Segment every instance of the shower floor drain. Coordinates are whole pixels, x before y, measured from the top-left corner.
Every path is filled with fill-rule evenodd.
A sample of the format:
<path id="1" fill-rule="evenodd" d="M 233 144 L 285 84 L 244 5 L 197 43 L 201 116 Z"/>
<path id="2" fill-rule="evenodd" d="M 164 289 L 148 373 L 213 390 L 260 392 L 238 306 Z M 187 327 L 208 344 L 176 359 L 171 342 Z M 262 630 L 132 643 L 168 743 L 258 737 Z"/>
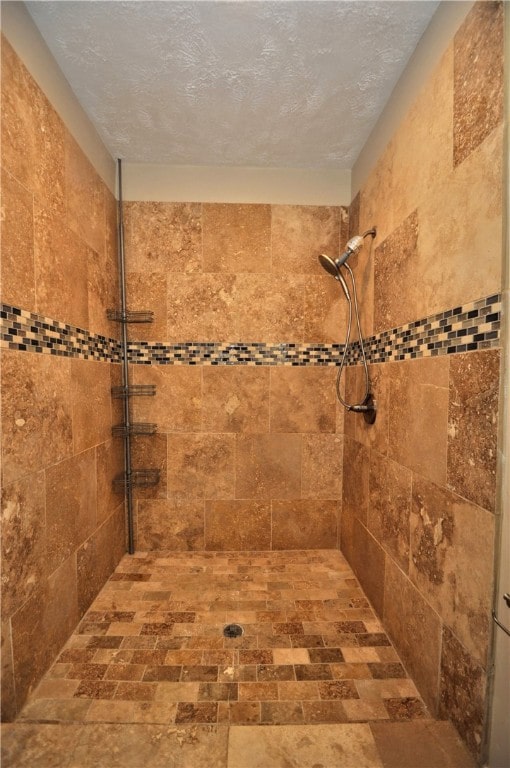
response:
<path id="1" fill-rule="evenodd" d="M 225 637 L 232 638 L 241 636 L 243 633 L 243 629 L 240 625 L 236 624 L 230 624 L 225 626 L 223 630 L 223 634 Z"/>

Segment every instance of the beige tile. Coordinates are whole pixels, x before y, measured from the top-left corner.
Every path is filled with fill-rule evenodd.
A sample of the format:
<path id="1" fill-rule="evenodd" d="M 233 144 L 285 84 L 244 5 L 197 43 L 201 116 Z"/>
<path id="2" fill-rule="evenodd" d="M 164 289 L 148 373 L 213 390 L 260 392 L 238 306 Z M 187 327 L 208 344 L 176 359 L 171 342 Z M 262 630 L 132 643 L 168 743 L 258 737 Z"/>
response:
<path id="1" fill-rule="evenodd" d="M 355 664 L 362 663 L 378 662 L 379 658 L 377 649 L 368 647 L 359 648 L 355 647 L 342 647 L 342 653 L 346 662 Z"/>
<path id="2" fill-rule="evenodd" d="M 131 448 L 132 466 L 134 470 L 154 469 L 160 471 L 159 480 L 155 485 L 137 487 L 134 494 L 136 499 L 155 498 L 166 498 L 167 494 L 167 435 L 158 433 L 150 436 L 138 436 L 131 443 Z"/>
<path id="3" fill-rule="evenodd" d="M 76 552 L 78 589 L 78 604 L 81 616 L 86 611 L 104 584 L 125 551 L 124 509 L 122 504 L 116 512 L 109 517 L 83 544 Z"/>
<path id="4" fill-rule="evenodd" d="M 33 197 L 31 193 L 17 182 L 14 178 L 3 169 L 1 173 L 2 193 L 2 210 L 1 227 L 2 249 L 1 271 L 2 285 L 2 301 L 35 312 L 34 234 L 33 229 Z"/>
<path id="5" fill-rule="evenodd" d="M 171 702 L 188 701 L 192 702 L 198 700 L 199 682 L 185 682 L 179 683 L 165 682 L 163 683 L 158 683 L 155 698 L 155 702 Z"/>
<path id="6" fill-rule="evenodd" d="M 2 441 L 3 451 L 3 481 L 6 486 L 15 480 L 63 459 L 71 454 L 73 446 L 70 360 L 12 351 L 2 351 L 2 397 L 3 419 Z M 51 442 L 47 436 L 52 435 Z M 110 396 L 107 390 L 105 397 Z"/>
<path id="7" fill-rule="evenodd" d="M 70 557 L 46 580 L 39 584 L 37 590 L 17 612 L 12 619 L 12 643 L 18 707 L 23 704 L 28 694 L 38 682 L 78 622 L 78 607 L 76 577 L 76 568 L 74 558 Z"/>
<path id="8" fill-rule="evenodd" d="M 239 273 L 236 278 L 236 302 L 235 307 L 236 317 L 235 334 L 234 338 L 247 342 L 301 342 L 304 337 L 304 292 L 305 278 L 298 274 L 281 275 L 277 274 L 245 274 Z"/>
<path id="9" fill-rule="evenodd" d="M 388 557 L 386 565 L 384 607 L 383 619 L 387 631 L 409 673 L 415 682 L 425 702 L 433 714 L 437 711 L 439 684 L 439 664 L 441 648 L 441 620 L 414 586 Z"/>
<path id="10" fill-rule="evenodd" d="M 484 666 L 487 662 L 488 641 L 490 629 L 490 597 L 492 593 L 492 569 L 494 541 L 494 518 L 492 514 L 472 504 L 460 497 L 417 476 L 413 485 L 413 501 L 411 521 L 411 579 L 445 622 L 456 634 L 468 651 Z"/>
<path id="11" fill-rule="evenodd" d="M 415 768 L 429 768 L 432 764 L 436 768 L 474 768 L 474 762 L 450 722 L 433 722 L 416 720 L 412 722 L 373 723 L 370 725 L 384 768 L 407 768 L 411 765 Z"/>
<path id="12" fill-rule="evenodd" d="M 113 478 L 122 472 L 124 467 L 122 445 L 122 441 L 117 438 L 105 442 L 96 447 L 97 493 L 97 507 L 96 511 L 97 523 L 100 524 L 106 520 L 117 508 L 123 501 L 123 495 L 113 488 Z"/>
<path id="13" fill-rule="evenodd" d="M 310 663 L 308 649 L 304 648 L 284 648 L 280 649 L 276 648 L 272 650 L 274 663 L 275 664 L 283 665 L 288 664 L 306 664 Z"/>
<path id="14" fill-rule="evenodd" d="M 300 768 L 312 768 L 318 765 L 331 765 L 340 764 L 346 768 L 375 768 L 382 766 L 368 724 L 329 724 L 312 726 L 302 725 L 266 726 L 262 728 L 255 726 L 231 726 L 229 733 L 228 768 L 265 768 L 284 764 L 288 759 L 288 755 L 292 754 Z"/>
<path id="15" fill-rule="evenodd" d="M 174 722 L 177 708 L 177 703 L 171 702 L 141 701 L 143 702 L 132 702 L 133 712 L 131 722 L 136 722 L 169 724 Z M 122 702 L 116 702 L 120 705 Z"/>
<path id="16" fill-rule="evenodd" d="M 88 310 L 88 330 L 92 333 L 101 335 L 110 338 L 119 338 L 119 326 L 116 322 L 108 320 L 106 310 L 118 308 L 119 300 L 118 277 L 118 268 L 116 251 L 112 251 L 109 246 L 105 253 L 99 253 L 89 247 L 87 255 Z"/>
<path id="17" fill-rule="evenodd" d="M 42 699 L 68 699 L 73 697 L 73 695 L 79 684 L 79 680 L 53 679 L 44 679 L 37 688 L 32 696 L 35 700 Z"/>
<path id="18" fill-rule="evenodd" d="M 344 293 L 338 282 L 328 275 L 309 275 L 306 280 L 304 289 L 305 293 L 304 342 L 335 343 L 344 343 L 346 338 L 348 307 Z"/>
<path id="19" fill-rule="evenodd" d="M 166 341 L 167 337 L 167 282 L 166 275 L 159 273 L 130 272 L 126 277 L 126 288 L 130 311 L 152 311 L 154 314 L 152 323 L 132 323 L 129 327 L 129 339 L 135 341 Z"/>
<path id="20" fill-rule="evenodd" d="M 448 628 L 444 626 L 442 643 L 439 708 L 438 714 L 443 720 L 447 718 L 451 720 L 478 764 L 480 760 L 483 740 L 486 694 L 486 683 L 487 679 L 485 671 L 465 650 L 455 636 Z"/>
<path id="21" fill-rule="evenodd" d="M 358 442 L 346 436 L 344 440 L 343 462 L 345 471 L 343 475 L 342 492 L 342 512 L 358 519 L 366 524 L 369 504 L 369 480 L 370 454 L 368 449 Z"/>
<path id="22" fill-rule="evenodd" d="M 137 537 L 138 547 L 143 550 L 155 550 L 162 549 L 191 551 L 204 549 L 204 502 L 200 500 L 145 499 L 137 502 Z"/>
<path id="23" fill-rule="evenodd" d="M 287 701 L 267 702 L 263 701 L 261 704 L 261 723 L 266 724 L 277 724 L 304 723 L 302 704 L 297 701 Z"/>
<path id="24" fill-rule="evenodd" d="M 251 272 L 269 272 L 271 263 L 271 206 L 261 204 L 227 204 L 205 203 L 203 207 L 203 259 L 205 272 L 229 272 L 234 273 Z"/>
<path id="25" fill-rule="evenodd" d="M 378 679 L 374 680 L 362 679 L 355 681 L 355 687 L 361 698 L 368 699 L 379 699 L 398 698 L 417 697 L 418 693 L 413 681 L 407 678 L 400 679 Z"/>
<path id="26" fill-rule="evenodd" d="M 344 401 L 349 404 L 355 404 L 361 402 L 364 396 L 365 389 L 364 372 L 361 366 L 348 366 L 343 369 L 340 381 L 340 393 Z M 344 434 L 353 439 L 357 439 L 357 433 L 359 425 L 359 420 L 356 413 L 348 411 L 339 403 L 343 413 L 343 424 Z"/>
<path id="27" fill-rule="evenodd" d="M 456 165 L 462 162 L 487 136 L 503 119 L 504 104 L 503 91 L 504 27 L 502 3 L 477 3 L 472 9 L 457 32 L 454 39 L 454 66 L 453 115 L 454 161 Z"/>
<path id="28" fill-rule="evenodd" d="M 86 722 L 112 723 L 114 722 L 121 723 L 130 722 L 128 723 L 136 722 L 134 715 L 134 709 L 137 702 L 129 701 L 94 700 L 91 703 L 86 716 Z"/>
<path id="29" fill-rule="evenodd" d="M 196 725 L 192 732 L 181 726 L 161 727 L 161 725 L 144 723 L 126 724 L 91 724 L 83 732 L 82 736 L 75 749 L 71 768 L 90 768 L 108 763 L 111 768 L 138 768 L 142 765 L 158 768 L 169 764 L 178 768 L 187 768 L 191 763 L 198 768 L 204 768 L 212 764 L 221 768 L 226 767 L 227 753 L 227 728 L 200 726 Z"/>
<path id="30" fill-rule="evenodd" d="M 338 207 L 290 205 L 272 205 L 272 271 L 288 274 L 321 274 L 322 269 L 318 262 L 318 255 L 323 252 L 333 256 L 338 255 L 339 249 L 341 219 L 347 217 L 346 209 Z"/>
<path id="31" fill-rule="evenodd" d="M 70 229 L 91 248 L 97 253 L 103 255 L 105 250 L 105 200 L 102 180 L 74 138 L 66 131 L 65 142 L 65 183 L 67 210 L 67 223 Z"/>
<path id="32" fill-rule="evenodd" d="M 372 699 L 343 699 L 342 704 L 347 716 L 350 721 L 367 721 L 388 720 L 389 716 L 388 712 L 382 700 Z"/>
<path id="33" fill-rule="evenodd" d="M 370 499 L 367 522 L 368 529 L 385 550 L 389 552 L 399 565 L 402 570 L 407 573 L 409 569 L 411 495 L 413 476 L 411 472 L 397 463 L 385 458 L 375 451 L 371 451 L 370 458 L 370 471 L 369 475 Z"/>
<path id="34" fill-rule="evenodd" d="M 381 547 L 358 519 L 354 518 L 352 542 L 353 559 L 352 561 L 353 569 L 360 582 L 362 588 L 378 614 L 382 615 L 383 603 L 385 596 L 385 571 L 388 560 Z"/>
<path id="35" fill-rule="evenodd" d="M 65 460 L 47 469 L 45 476 L 45 497 L 47 550 L 47 571 L 51 573 L 74 552 L 77 546 L 83 543 L 94 531 L 96 524 L 97 494 L 95 450 L 90 449 Z"/>
<path id="36" fill-rule="evenodd" d="M 375 248 L 374 261 L 374 331 L 378 333 L 408 323 L 417 317 L 416 294 L 423 292 L 423 287 L 416 279 L 417 250 L 420 218 L 417 211 L 413 211 L 404 220 L 388 237 Z"/>
<path id="37" fill-rule="evenodd" d="M 1 674 L 2 678 L 1 695 L 1 717 L 3 723 L 11 721 L 15 718 L 18 710 L 16 699 L 15 684 L 12 653 L 11 626 L 10 620 L 1 622 Z"/>
<path id="38" fill-rule="evenodd" d="M 450 377 L 448 415 L 448 485 L 460 495 L 488 510 L 495 511 L 496 487 L 497 438 L 500 353 L 496 350 L 487 350 L 453 356 L 450 362 Z"/>
<path id="39" fill-rule="evenodd" d="M 270 381 L 270 414 L 271 432 L 327 432 L 334 433 L 336 428 L 335 383 L 335 372 L 334 368 L 316 367 L 298 367 L 292 368 L 276 367 L 271 370 Z"/>
<path id="40" fill-rule="evenodd" d="M 191 432 L 200 430 L 202 413 L 202 373 L 199 367 L 185 366 L 179 367 L 171 365 L 153 365 L 147 366 L 138 365 L 133 366 L 132 379 L 133 384 L 154 385 L 157 393 L 152 397 L 140 397 L 132 399 L 133 419 L 139 422 L 155 423 L 159 432 Z"/>
<path id="41" fill-rule="evenodd" d="M 301 435 L 275 435 L 264 434 L 262 435 L 238 435 L 236 439 L 236 498 L 250 499 L 299 498 L 301 485 Z"/>
<path id="42" fill-rule="evenodd" d="M 386 199 L 392 211 L 395 225 L 403 221 L 421 202 L 432 194 L 435 186 L 444 174 L 450 172 L 453 166 L 453 46 L 449 45 L 437 65 L 420 90 L 415 101 L 399 126 L 386 152 L 391 152 L 391 173 L 384 180 L 389 186 L 386 190 Z M 389 233 L 381 231 L 378 220 L 378 229 L 384 238 Z M 419 172 L 416 171 L 419 156 Z"/>
<path id="43" fill-rule="evenodd" d="M 105 215 L 105 260 L 108 279 L 106 287 L 108 297 L 106 303 L 106 307 L 118 307 L 120 299 L 118 252 L 118 226 L 117 222 L 118 212 L 118 203 L 113 193 L 103 184 Z M 112 322 L 111 327 L 117 332 L 112 334 L 115 338 L 118 333 L 118 325 Z M 92 312 L 90 308 L 90 296 L 89 299 L 89 311 Z"/>
<path id="44" fill-rule="evenodd" d="M 90 248 L 73 232 L 68 228 L 60 215 L 56 215 L 36 201 L 34 208 L 34 253 L 36 304 L 37 312 L 45 316 L 69 323 L 83 329 L 89 329 L 88 297 L 88 262 L 92 258 Z"/>
<path id="45" fill-rule="evenodd" d="M 2 742 L 3 760 L 6 764 L 23 766 L 34 765 L 56 768 L 57 764 L 63 768 L 70 768 L 73 752 L 81 733 L 81 726 L 77 724 L 68 724 L 64 726 L 55 724 L 50 725 L 30 724 L 14 724 L 2 726 Z"/>
<path id="46" fill-rule="evenodd" d="M 376 364 L 368 366 L 369 380 L 370 384 L 369 388 L 375 402 L 377 413 L 375 423 L 371 424 L 366 423 L 362 415 L 345 413 L 345 420 L 351 427 L 349 434 L 368 448 L 373 448 L 383 455 L 387 455 L 389 442 L 389 418 L 390 372 L 388 364 Z M 350 403 L 357 403 L 363 399 L 365 391 L 365 378 L 362 365 L 358 365 L 347 369 L 345 399 Z"/>
<path id="47" fill-rule="evenodd" d="M 325 434 L 314 434 L 310 433 L 302 436 L 302 498 L 335 499 L 340 499 L 342 491 L 343 439 L 341 435 Z"/>
<path id="48" fill-rule="evenodd" d="M 200 271 L 202 264 L 202 242 L 201 204 L 196 203 L 129 202 L 124 205 L 125 223 L 125 242 L 127 266 L 128 272 L 188 273 Z"/>
<path id="49" fill-rule="evenodd" d="M 74 449 L 76 453 L 105 442 L 111 435 L 111 424 L 110 363 L 74 359 L 71 362 L 71 376 L 73 411 L 73 435 Z"/>
<path id="50" fill-rule="evenodd" d="M 228 501 L 205 501 L 205 549 L 210 550 L 224 551 L 233 550 L 269 550 L 271 543 L 271 507 L 269 501 L 261 501 L 232 500 Z"/>
<path id="51" fill-rule="evenodd" d="M 501 286 L 502 178 L 502 125 L 493 131 L 451 174 L 442 174 L 434 188 L 434 194 L 427 195 L 419 208 L 419 235 L 418 252 L 419 258 L 414 279 L 421 289 L 421 294 L 417 296 L 416 317 L 424 317 L 435 312 L 443 311 L 445 307 L 455 307 L 499 291 Z M 433 258 L 433 254 L 441 254 L 440 259 Z M 482 251 L 485 258 L 479 259 Z"/>
<path id="52" fill-rule="evenodd" d="M 450 360 L 443 357 L 425 358 L 399 363 L 391 363 L 390 375 L 389 456 L 398 463 L 439 484 L 446 484 L 448 398 L 448 368 Z"/>
<path id="53" fill-rule="evenodd" d="M 110 403 L 112 416 L 111 421 L 112 425 L 124 423 L 124 403 L 123 398 L 110 396 Z M 122 385 L 122 367 L 120 363 L 110 365 L 110 375 L 109 388 L 118 387 Z M 132 364 L 128 366 L 130 381 L 132 381 L 133 369 L 138 366 Z"/>
<path id="54" fill-rule="evenodd" d="M 1 564 L 2 576 L 1 580 L 2 590 L 2 615 L 9 618 L 33 594 L 37 586 L 47 575 L 44 476 L 40 473 L 32 474 L 3 488 L 2 495 L 2 535 L 1 539 L 2 553 Z"/>
<path id="55" fill-rule="evenodd" d="M 237 311 L 238 291 L 235 274 L 188 274 L 168 273 L 167 278 L 168 294 L 167 298 L 168 318 L 168 327 L 167 331 L 168 341 L 176 342 L 189 341 L 207 341 L 214 342 L 231 341 L 237 339 L 236 317 Z M 250 340 L 243 336 L 239 336 L 243 341 Z"/>
<path id="56" fill-rule="evenodd" d="M 175 499 L 207 498 L 212 499 L 226 499 L 234 497 L 234 436 L 226 434 L 170 434 L 168 438 L 168 496 Z"/>
<path id="57" fill-rule="evenodd" d="M 339 502 L 335 501 L 315 500 L 272 500 L 272 549 L 318 549 L 335 548 L 337 540 L 337 527 L 339 516 Z"/>
<path id="58" fill-rule="evenodd" d="M 80 699 L 54 699 L 50 700 L 42 700 L 30 701 L 23 709 L 19 717 L 20 721 L 51 721 L 55 723 L 62 723 L 67 726 L 70 723 L 82 723 L 85 719 L 91 703 L 90 700 Z"/>
<path id="59" fill-rule="evenodd" d="M 269 368 L 253 368 L 242 366 L 203 367 L 202 429 L 207 432 L 248 432 L 263 433 L 269 431 Z"/>
<path id="60" fill-rule="evenodd" d="M 2 42 L 2 167 L 10 173 L 27 189 L 34 193 L 39 202 L 59 216 L 65 216 L 64 175 L 64 137 L 66 132 L 62 121 L 13 50 L 8 41 L 4 38 Z"/>

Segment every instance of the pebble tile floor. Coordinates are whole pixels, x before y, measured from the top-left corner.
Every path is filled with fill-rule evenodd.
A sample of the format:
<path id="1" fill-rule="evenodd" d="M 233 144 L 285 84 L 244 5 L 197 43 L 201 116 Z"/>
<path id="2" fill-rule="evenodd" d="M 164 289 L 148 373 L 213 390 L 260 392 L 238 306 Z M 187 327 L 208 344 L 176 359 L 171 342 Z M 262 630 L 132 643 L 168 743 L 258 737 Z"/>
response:
<path id="1" fill-rule="evenodd" d="M 114 766 L 119 750 L 104 746 L 117 735 L 124 745 L 134 739 L 136 746 L 120 766 L 228 766 L 239 768 L 281 766 L 387 766 L 391 768 L 418 768 L 467 767 L 473 764 L 449 725 L 433 721 L 346 561 L 337 550 L 257 553 L 139 553 L 123 558 L 13 725 L 4 727 L 4 765 L 83 766 L 88 764 Z M 50 750 L 53 761 L 31 752 L 40 748 L 40 732 L 62 747 Z M 410 740 L 409 763 L 399 763 L 393 742 L 399 732 L 398 747 Z M 85 726 L 94 742 L 73 762 Z M 234 623 L 242 625 L 243 635 L 232 638 L 223 636 L 224 626 Z M 155 737 L 160 751 L 170 738 L 172 759 L 153 752 Z M 416 743 L 427 742 L 423 765 L 416 761 Z M 339 763 L 338 744 L 351 745 Z M 147 739 L 150 753 L 134 757 Z M 74 749 L 62 751 L 64 737 L 70 739 Z M 318 738 L 322 745 L 316 755 L 313 746 Z M 299 762 L 288 756 L 300 752 Z"/>

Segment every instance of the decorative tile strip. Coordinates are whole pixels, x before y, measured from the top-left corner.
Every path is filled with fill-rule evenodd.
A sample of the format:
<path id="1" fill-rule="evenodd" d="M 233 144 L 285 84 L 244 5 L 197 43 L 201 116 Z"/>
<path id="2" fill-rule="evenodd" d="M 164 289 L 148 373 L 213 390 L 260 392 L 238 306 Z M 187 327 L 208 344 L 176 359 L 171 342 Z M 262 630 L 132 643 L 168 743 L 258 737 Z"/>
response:
<path id="1" fill-rule="evenodd" d="M 311 365 L 334 366 L 338 365 L 344 347 L 339 344 L 311 344 L 281 343 L 269 344 L 256 342 L 242 343 L 192 342 L 170 344 L 148 342 L 129 342 L 128 347 L 129 362 L 145 364 L 190 365 L 245 365 L 252 366 L 271 365 L 304 366 Z"/>
<path id="2" fill-rule="evenodd" d="M 500 346 L 501 296 L 498 294 L 418 320 L 408 324 L 364 339 L 365 352 L 369 363 L 379 363 L 389 361 L 396 361 L 458 353 Z M 361 348 L 358 341 L 350 345 L 347 362 L 351 365 L 361 363 Z"/>
<path id="3" fill-rule="evenodd" d="M 99 335 L 91 334 L 87 331 L 7 304 L 0 304 L 0 346 L 5 349 L 34 352 L 51 355 L 112 362 L 121 362 L 121 349 L 119 341 Z"/>
<path id="4" fill-rule="evenodd" d="M 367 362 L 377 363 L 451 354 L 500 346 L 501 295 L 493 295 L 364 339 Z M 271 343 L 251 342 L 247 343 L 191 342 L 169 343 L 162 342 L 130 341 L 128 345 L 128 358 L 131 363 L 149 365 L 211 365 L 231 365 L 338 366 L 343 353 L 343 344 L 299 343 Z M 8 305 L 1 304 L 0 346 L 5 348 L 79 358 L 120 362 L 121 356 L 120 342 Z M 358 341 L 349 345 L 346 359 L 348 366 L 361 363 L 361 349 Z"/>

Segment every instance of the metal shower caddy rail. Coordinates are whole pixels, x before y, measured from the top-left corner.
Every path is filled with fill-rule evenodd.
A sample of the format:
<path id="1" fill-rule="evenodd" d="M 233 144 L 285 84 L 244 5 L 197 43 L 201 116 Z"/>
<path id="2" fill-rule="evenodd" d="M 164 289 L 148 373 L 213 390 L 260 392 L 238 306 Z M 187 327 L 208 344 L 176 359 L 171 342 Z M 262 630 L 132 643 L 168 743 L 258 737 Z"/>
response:
<path id="1" fill-rule="evenodd" d="M 133 507 L 133 488 L 138 487 L 148 487 L 156 485 L 160 479 L 160 471 L 156 469 L 132 469 L 131 438 L 140 435 L 150 436 L 157 432 L 157 424 L 131 422 L 130 399 L 134 396 L 154 396 L 156 392 L 156 385 L 131 385 L 129 381 L 129 372 L 127 326 L 130 323 L 153 323 L 154 314 L 151 310 L 133 311 L 127 309 L 125 262 L 122 186 L 122 166 L 120 158 L 117 162 L 118 176 L 118 250 L 120 293 L 120 309 L 107 309 L 107 319 L 119 322 L 121 330 L 122 385 L 111 388 L 112 397 L 123 399 L 123 423 L 112 426 L 112 436 L 123 438 L 124 452 L 124 471 L 113 479 L 114 489 L 125 493 L 127 525 L 128 529 L 128 550 L 131 555 L 135 552 Z"/>

